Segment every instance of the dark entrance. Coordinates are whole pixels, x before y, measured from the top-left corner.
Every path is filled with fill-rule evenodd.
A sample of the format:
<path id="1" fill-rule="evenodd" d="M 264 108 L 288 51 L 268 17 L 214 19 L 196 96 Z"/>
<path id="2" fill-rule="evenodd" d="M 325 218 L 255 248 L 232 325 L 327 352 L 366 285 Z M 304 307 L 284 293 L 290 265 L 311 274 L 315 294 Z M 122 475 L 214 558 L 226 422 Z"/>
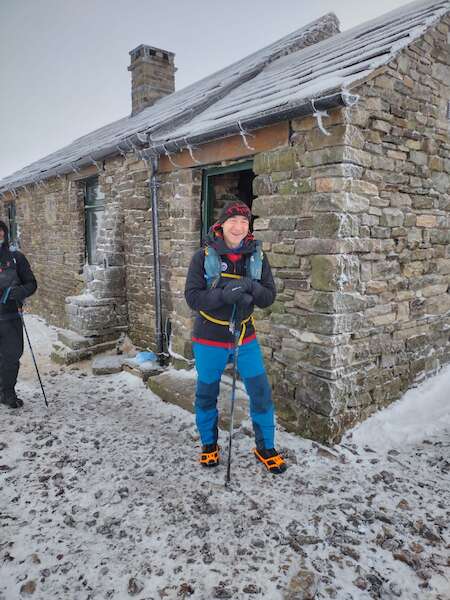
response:
<path id="1" fill-rule="evenodd" d="M 250 160 L 225 167 L 214 167 L 208 168 L 203 170 L 202 195 L 202 240 L 203 240 L 212 224 L 217 220 L 220 211 L 230 194 L 237 197 L 251 208 L 254 196 L 252 190 L 252 184 L 255 177 L 253 170 L 253 161 Z"/>

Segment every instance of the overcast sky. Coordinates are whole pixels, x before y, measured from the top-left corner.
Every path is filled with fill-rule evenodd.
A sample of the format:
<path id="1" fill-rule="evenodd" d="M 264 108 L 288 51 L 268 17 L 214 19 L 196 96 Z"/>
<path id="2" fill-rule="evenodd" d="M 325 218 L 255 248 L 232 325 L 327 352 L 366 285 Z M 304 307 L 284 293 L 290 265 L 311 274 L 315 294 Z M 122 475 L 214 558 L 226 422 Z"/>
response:
<path id="1" fill-rule="evenodd" d="M 126 115 L 131 111 L 129 51 L 142 43 L 169 50 L 175 53 L 177 90 L 227 65 L 299 28 L 331 10 L 337 14 L 343 31 L 409 2 L 402 0 L 380 0 L 368 3 L 357 0 L 120 0 L 0 0 L 0 179 L 71 142 L 78 137 Z"/>

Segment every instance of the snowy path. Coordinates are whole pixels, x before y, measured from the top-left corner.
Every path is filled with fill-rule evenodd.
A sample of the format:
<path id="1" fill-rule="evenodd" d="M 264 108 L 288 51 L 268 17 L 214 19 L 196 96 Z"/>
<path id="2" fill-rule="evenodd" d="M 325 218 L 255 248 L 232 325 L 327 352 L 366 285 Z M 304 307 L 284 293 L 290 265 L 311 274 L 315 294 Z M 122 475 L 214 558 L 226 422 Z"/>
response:
<path id="1" fill-rule="evenodd" d="M 236 434 L 232 490 L 223 488 L 225 469 L 203 470 L 197 465 L 198 440 L 190 413 L 163 403 L 130 374 L 94 377 L 87 368 L 58 368 L 46 360 L 54 332 L 38 319 L 26 317 L 38 353 L 51 405 L 48 412 L 38 391 L 27 350 L 18 388 L 26 404 L 17 414 L 0 406 L 0 600 L 29 597 L 48 600 L 128 599 L 150 600 L 187 598 L 209 600 L 216 598 L 286 600 L 314 598 L 344 600 L 361 599 L 450 600 L 450 410 L 449 405 L 450 369 L 410 394 L 409 411 L 404 400 L 362 425 L 340 445 L 328 450 L 284 432 L 278 435 L 278 445 L 286 452 L 291 468 L 280 478 L 264 473 L 251 456 L 252 440 L 245 426 Z M 428 408 L 423 415 L 418 411 L 424 402 Z"/>

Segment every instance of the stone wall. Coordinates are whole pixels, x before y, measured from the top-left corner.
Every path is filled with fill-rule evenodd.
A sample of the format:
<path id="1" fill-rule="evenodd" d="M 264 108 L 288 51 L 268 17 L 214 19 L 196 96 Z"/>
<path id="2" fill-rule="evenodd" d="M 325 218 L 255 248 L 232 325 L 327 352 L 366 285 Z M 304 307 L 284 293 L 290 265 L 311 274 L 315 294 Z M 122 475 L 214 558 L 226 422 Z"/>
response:
<path id="1" fill-rule="evenodd" d="M 84 237 L 83 196 L 77 183 L 67 178 L 51 180 L 45 183 L 28 187 L 26 191 L 21 188 L 15 200 L 17 213 L 17 220 L 20 230 L 20 248 L 29 260 L 38 282 L 38 291 L 28 301 L 31 310 L 41 315 L 51 323 L 58 326 L 67 326 L 65 310 L 65 297 L 82 292 L 84 285 L 82 273 L 84 262 Z M 4 212 L 6 206 L 2 203 Z"/>
<path id="2" fill-rule="evenodd" d="M 175 171 L 161 177 L 160 200 L 160 241 L 162 272 L 162 278 L 164 283 L 163 296 L 164 314 L 170 318 L 172 326 L 171 347 L 171 352 L 189 359 L 192 358 L 191 339 L 192 320 L 191 312 L 184 299 L 184 290 L 187 271 L 192 255 L 200 247 L 201 227 L 201 169 L 187 169 Z"/>
<path id="3" fill-rule="evenodd" d="M 120 192 L 128 175 L 123 158 L 116 158 L 105 162 L 98 174 L 98 192 L 104 200 L 104 209 L 100 227 L 97 234 L 95 256 L 90 264 L 84 264 L 83 274 L 85 283 L 82 295 L 66 297 L 67 324 L 68 328 L 92 339 L 93 344 L 101 340 L 118 338 L 121 332 L 127 330 L 128 320 L 126 301 L 127 297 L 125 279 L 125 262 L 123 238 L 124 222 Z M 75 183 L 82 194 L 83 181 Z M 82 219 L 84 219 L 83 204 L 82 205 Z"/>
<path id="4" fill-rule="evenodd" d="M 255 223 L 272 265 L 279 290 L 278 300 L 257 325 L 282 413 L 301 433 L 327 441 L 338 440 L 343 430 L 399 397 L 408 387 L 450 360 L 450 320 L 449 147 L 447 112 L 450 76 L 447 20 L 407 50 L 368 83 L 357 90 L 361 97 L 356 108 L 334 111 L 325 122 L 329 135 L 321 133 L 313 117 L 292 122 L 292 146 L 255 157 L 255 211 L 263 217 Z"/>
<path id="5" fill-rule="evenodd" d="M 444 21 L 399 55 L 386 70 L 360 89 L 361 101 L 350 119 L 365 142 L 361 148 L 359 164 L 363 169 L 361 180 L 372 187 L 368 205 L 358 216 L 360 237 L 370 243 L 368 251 L 359 255 L 359 274 L 353 280 L 354 286 L 371 305 L 361 313 L 363 325 L 352 336 L 350 347 L 354 364 L 362 363 L 352 378 L 354 383 L 353 396 L 363 400 L 353 415 L 348 412 L 346 420 L 360 419 L 396 399 L 413 384 L 450 361 L 450 147 L 447 109 L 450 98 L 450 75 L 449 16 Z"/>

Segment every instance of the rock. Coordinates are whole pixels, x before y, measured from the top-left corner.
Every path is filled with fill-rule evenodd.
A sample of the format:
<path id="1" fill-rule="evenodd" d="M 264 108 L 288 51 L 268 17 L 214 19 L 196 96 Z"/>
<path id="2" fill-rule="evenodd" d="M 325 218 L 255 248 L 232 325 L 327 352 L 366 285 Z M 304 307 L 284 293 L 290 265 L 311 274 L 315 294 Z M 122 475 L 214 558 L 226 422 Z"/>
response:
<path id="1" fill-rule="evenodd" d="M 184 598 L 187 596 L 191 596 L 195 591 L 193 587 L 190 584 L 186 583 L 182 583 L 179 589 L 178 593 L 178 597 Z"/>
<path id="2" fill-rule="evenodd" d="M 368 583 L 363 577 L 359 576 L 353 583 L 356 587 L 362 590 L 366 590 L 368 585 Z"/>
<path id="3" fill-rule="evenodd" d="M 20 589 L 20 593 L 24 595 L 30 595 L 34 593 L 36 589 L 36 583 L 34 580 L 30 580 L 23 584 Z"/>
<path id="4" fill-rule="evenodd" d="M 144 589 L 144 585 L 141 581 L 134 577 L 133 577 L 129 579 L 128 584 L 127 590 L 129 595 L 134 596 L 138 594 Z"/>
<path id="5" fill-rule="evenodd" d="M 250 594 L 260 594 L 261 592 L 261 588 L 260 588 L 254 584 L 247 584 L 243 589 L 243 593 Z"/>
<path id="6" fill-rule="evenodd" d="M 213 598 L 224 599 L 228 599 L 233 598 L 233 592 L 230 590 L 226 588 L 221 586 L 214 587 Z"/>
<path id="7" fill-rule="evenodd" d="M 389 585 L 389 590 L 393 596 L 397 597 L 401 597 L 402 595 L 402 590 L 398 584 L 394 582 L 390 582 Z"/>
<path id="8" fill-rule="evenodd" d="M 94 375 L 112 374 L 121 372 L 125 357 L 121 356 L 113 355 L 115 356 L 98 356 L 93 359 L 92 364 L 92 371 Z"/>
<path id="9" fill-rule="evenodd" d="M 315 598 L 317 591 L 319 578 L 316 573 L 305 569 L 300 569 L 296 575 L 292 578 L 286 591 L 283 597 L 283 600 L 312 600 Z"/>

